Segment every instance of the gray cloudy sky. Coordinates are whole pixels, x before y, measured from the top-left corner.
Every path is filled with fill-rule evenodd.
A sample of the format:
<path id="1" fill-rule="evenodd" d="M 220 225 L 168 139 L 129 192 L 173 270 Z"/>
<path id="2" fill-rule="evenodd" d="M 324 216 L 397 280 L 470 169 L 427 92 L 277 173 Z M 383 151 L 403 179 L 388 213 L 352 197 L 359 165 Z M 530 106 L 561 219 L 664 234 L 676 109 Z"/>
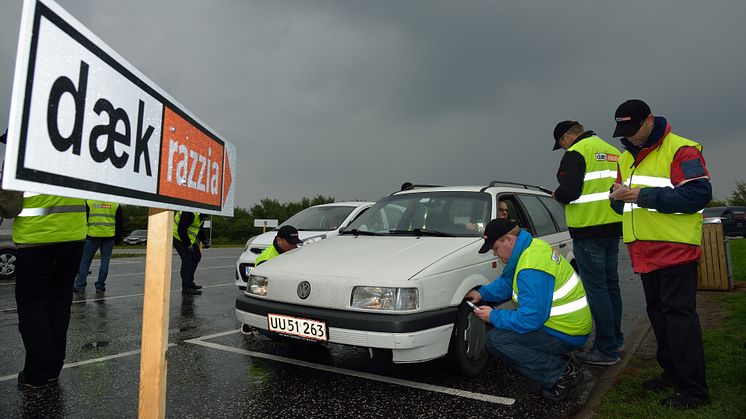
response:
<path id="1" fill-rule="evenodd" d="M 746 134 L 746 2 L 739 0 L 707 2 L 686 0 L 602 2 L 588 1 L 427 1 L 275 0 L 253 1 L 60 0 L 62 6 L 132 64 L 238 149 L 238 186 L 235 205 L 247 208 L 266 196 L 286 201 L 323 194 L 342 200 L 361 199 L 374 200 L 396 189 L 404 181 L 450 185 L 484 184 L 494 179 L 519 181 L 554 188 L 556 171 L 562 152 L 551 152 L 553 126 L 561 119 L 577 119 L 618 147 L 618 141 L 612 138 L 614 109 L 627 98 L 642 98 L 650 104 L 654 114 L 666 116 L 676 133 L 702 143 L 717 198 L 728 198 L 737 180 L 745 180 Z M 0 116 L 0 131 L 6 129 L 22 4 L 20 0 L 0 3 Z"/>

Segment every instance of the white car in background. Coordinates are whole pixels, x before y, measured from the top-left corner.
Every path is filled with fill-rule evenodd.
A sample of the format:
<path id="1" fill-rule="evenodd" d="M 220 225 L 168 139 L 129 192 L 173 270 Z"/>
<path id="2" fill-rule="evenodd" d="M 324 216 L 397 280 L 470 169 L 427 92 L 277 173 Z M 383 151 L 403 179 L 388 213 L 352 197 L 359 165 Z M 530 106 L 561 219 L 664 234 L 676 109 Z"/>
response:
<path id="1" fill-rule="evenodd" d="M 493 281 L 502 272 L 503 264 L 491 253 L 479 254 L 484 226 L 497 216 L 498 200 L 503 200 L 508 204 L 509 215 L 519 226 L 552 245 L 574 265 L 571 239 L 567 230 L 563 206 L 551 197 L 551 192 L 534 186 L 504 182 L 493 182 L 482 186 L 410 188 L 383 198 L 354 221 L 336 237 L 289 253 L 255 268 L 249 276 L 247 291 L 236 298 L 236 314 L 245 332 L 252 328 L 261 329 L 264 334 L 361 347 L 389 352 L 394 363 L 411 363 L 428 361 L 448 354 L 460 372 L 467 375 L 479 374 L 489 360 L 483 339 L 488 326 L 476 317 L 463 299 L 470 290 Z"/>
<path id="2" fill-rule="evenodd" d="M 374 204 L 373 202 L 351 201 L 317 205 L 302 210 L 271 231 L 252 237 L 247 241 L 243 252 L 237 260 L 235 276 L 236 285 L 242 290 L 246 289 L 246 282 L 249 274 L 254 267 L 254 262 L 259 254 L 271 245 L 276 235 L 276 229 L 285 225 L 291 225 L 299 231 L 299 239 L 306 244 L 337 235 L 341 229 L 346 226 Z"/>

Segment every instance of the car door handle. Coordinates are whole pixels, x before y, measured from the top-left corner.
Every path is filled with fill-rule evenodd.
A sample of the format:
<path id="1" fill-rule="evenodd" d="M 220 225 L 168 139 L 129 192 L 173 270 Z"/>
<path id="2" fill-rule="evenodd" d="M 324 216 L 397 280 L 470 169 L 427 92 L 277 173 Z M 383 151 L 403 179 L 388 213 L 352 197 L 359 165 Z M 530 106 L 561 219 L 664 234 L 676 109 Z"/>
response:
<path id="1" fill-rule="evenodd" d="M 567 246 L 567 244 L 565 243 L 561 243 L 560 245 L 559 243 L 559 248 L 563 248 Z"/>

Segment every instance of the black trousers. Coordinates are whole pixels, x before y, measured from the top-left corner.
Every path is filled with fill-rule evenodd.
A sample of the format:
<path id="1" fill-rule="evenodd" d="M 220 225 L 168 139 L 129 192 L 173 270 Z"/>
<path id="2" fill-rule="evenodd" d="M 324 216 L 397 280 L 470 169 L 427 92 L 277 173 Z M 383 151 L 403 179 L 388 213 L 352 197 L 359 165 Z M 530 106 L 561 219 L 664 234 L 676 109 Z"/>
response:
<path id="1" fill-rule="evenodd" d="M 193 288 L 195 284 L 194 281 L 194 276 L 198 265 L 201 259 L 201 253 L 198 245 L 189 246 L 179 240 L 174 238 L 173 245 L 180 257 L 181 261 L 180 275 L 182 282 L 182 288 Z"/>
<path id="2" fill-rule="evenodd" d="M 44 383 L 50 378 L 58 377 L 63 366 L 66 352 L 66 339 L 70 316 L 70 308 L 72 300 L 72 288 L 80 263 L 84 241 L 53 244 L 17 249 L 15 294 L 19 320 L 19 327 L 26 353 L 24 368 L 26 380 L 33 383 Z"/>
<path id="3" fill-rule="evenodd" d="M 700 398 L 709 398 L 709 391 L 705 379 L 705 360 L 699 319 L 696 309 L 696 294 L 697 280 L 696 276 L 697 262 L 662 269 L 641 275 L 647 306 L 647 312 L 658 344 L 657 359 L 664 371 L 662 377 L 672 382 L 676 391 L 685 395 Z"/>

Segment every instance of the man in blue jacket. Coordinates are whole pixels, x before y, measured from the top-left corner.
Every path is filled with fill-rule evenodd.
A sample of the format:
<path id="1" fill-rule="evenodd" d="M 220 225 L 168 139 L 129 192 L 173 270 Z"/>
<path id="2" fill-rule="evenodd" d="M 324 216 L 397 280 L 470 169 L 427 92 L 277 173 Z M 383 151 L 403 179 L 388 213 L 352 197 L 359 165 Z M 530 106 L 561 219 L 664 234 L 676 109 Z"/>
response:
<path id="1" fill-rule="evenodd" d="M 480 306 L 473 311 L 476 316 L 493 325 L 493 329 L 488 332 L 485 345 L 489 352 L 540 385 L 542 397 L 553 400 L 563 400 L 582 380 L 582 372 L 568 355 L 585 344 L 590 333 L 592 320 L 582 283 L 570 264 L 544 241 L 534 238 L 526 231 L 519 229 L 514 221 L 499 218 L 491 221 L 485 228 L 484 243 L 479 252 L 485 253 L 491 250 L 505 265 L 501 276 L 492 282 L 468 293 L 466 299 L 476 303 L 481 301 L 502 302 L 512 298 L 517 304 L 517 310 L 495 309 L 487 305 Z"/>

